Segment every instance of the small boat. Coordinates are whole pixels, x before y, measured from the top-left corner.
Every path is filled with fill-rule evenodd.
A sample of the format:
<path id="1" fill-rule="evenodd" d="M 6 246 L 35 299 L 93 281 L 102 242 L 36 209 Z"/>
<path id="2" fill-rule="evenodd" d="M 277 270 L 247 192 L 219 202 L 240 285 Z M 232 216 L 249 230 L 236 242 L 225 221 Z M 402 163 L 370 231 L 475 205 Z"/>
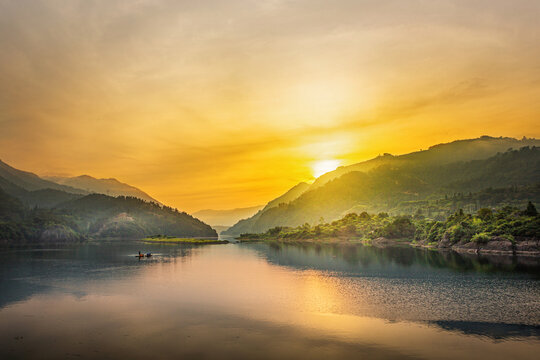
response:
<path id="1" fill-rule="evenodd" d="M 148 253 L 144 254 L 145 253 L 140 253 L 137 255 L 135 255 L 135 257 L 140 258 L 148 257 L 152 257 L 152 253 Z"/>

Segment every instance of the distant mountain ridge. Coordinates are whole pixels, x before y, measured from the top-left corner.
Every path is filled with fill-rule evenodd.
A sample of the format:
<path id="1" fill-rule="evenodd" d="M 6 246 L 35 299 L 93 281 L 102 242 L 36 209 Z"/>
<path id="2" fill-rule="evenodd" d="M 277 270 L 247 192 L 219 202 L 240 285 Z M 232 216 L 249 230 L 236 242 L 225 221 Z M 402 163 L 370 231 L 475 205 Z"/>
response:
<path id="1" fill-rule="evenodd" d="M 263 204 L 258 206 L 221 210 L 206 209 L 195 212 L 192 215 L 198 218 L 214 227 L 217 226 L 226 227 L 231 226 L 238 222 L 239 220 L 253 216 L 255 213 L 263 208 Z"/>
<path id="2" fill-rule="evenodd" d="M 0 178 L 4 179 L 4 186 L 7 186 L 7 182 L 27 191 L 45 190 L 49 189 L 61 191 L 73 194 L 86 195 L 92 193 L 97 193 L 112 196 L 131 196 L 139 198 L 143 200 L 161 204 L 160 202 L 141 190 L 131 185 L 121 182 L 114 178 L 104 179 L 98 179 L 88 175 L 84 175 L 73 177 L 47 176 L 41 177 L 31 172 L 20 170 L 15 168 L 0 160 Z"/>
<path id="3" fill-rule="evenodd" d="M 256 223 L 260 216 L 268 210 L 289 202 L 293 201 L 303 194 L 309 187 L 310 185 L 304 182 L 301 182 L 277 198 L 269 202 L 263 209 L 258 211 L 255 215 L 247 219 L 243 219 L 239 221 L 232 227 L 222 232 L 221 234 L 228 235 L 233 235 L 242 233 L 247 232 L 252 232 L 253 224 Z"/>
<path id="4" fill-rule="evenodd" d="M 70 186 L 63 185 L 50 181 L 41 178 L 37 175 L 33 173 L 16 169 L 0 160 L 0 177 L 1 177 L 11 183 L 16 185 L 21 188 L 29 191 L 47 189 L 53 189 L 75 194 L 88 194 L 88 191 Z"/>
<path id="5" fill-rule="evenodd" d="M 216 231 L 203 222 L 186 213 L 160 204 L 141 190 L 113 179 L 95 179 L 89 176 L 58 179 L 62 184 L 43 179 L 35 174 L 19 170 L 0 161 L 0 242 L 14 243 L 37 242 L 72 242 L 91 238 L 95 239 L 106 238 L 140 238 L 158 234 L 182 237 L 217 237 Z M 101 191 L 120 196 L 115 197 L 97 193 Z M 83 186 L 84 190 L 70 185 Z"/>
<path id="6" fill-rule="evenodd" d="M 115 197 L 118 196 L 132 196 L 147 201 L 158 203 L 161 203 L 143 191 L 135 187 L 125 183 L 123 183 L 114 178 L 103 179 L 98 179 L 88 175 L 80 175 L 82 176 L 70 177 L 46 176 L 43 178 L 58 184 L 80 189 L 84 190 L 88 193 L 96 193 L 103 194 Z"/>
<path id="7" fill-rule="evenodd" d="M 536 162 L 539 151 L 540 140 L 524 138 L 520 140 L 502 137 L 498 138 L 484 136 L 476 139 L 461 140 L 433 146 L 428 149 L 398 156 L 386 154 L 370 160 L 337 169 L 323 175 L 307 188 L 302 187 L 302 192 L 294 199 L 286 202 L 275 199 L 269 203 L 281 205 L 266 208 L 250 218 L 239 222 L 223 233 L 229 235 L 252 232 L 263 232 L 274 226 L 297 226 L 307 222 L 313 224 L 323 217 L 325 221 L 337 219 L 350 209 L 361 209 L 374 211 L 390 211 L 399 207 L 400 202 L 421 200 L 428 196 L 444 196 L 444 192 L 476 191 L 491 186 L 508 186 L 518 184 L 526 185 L 540 181 L 540 164 Z M 528 146 L 534 147 L 530 152 L 520 152 L 504 155 L 508 149 L 524 148 Z M 523 174 L 519 174 L 520 168 Z"/>

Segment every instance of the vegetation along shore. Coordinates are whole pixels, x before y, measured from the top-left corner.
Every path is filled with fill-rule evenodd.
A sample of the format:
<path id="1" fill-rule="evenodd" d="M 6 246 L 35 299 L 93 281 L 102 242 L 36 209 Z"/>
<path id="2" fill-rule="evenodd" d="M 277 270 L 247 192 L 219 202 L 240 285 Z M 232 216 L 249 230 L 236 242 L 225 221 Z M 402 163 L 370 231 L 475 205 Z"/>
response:
<path id="1" fill-rule="evenodd" d="M 143 241 L 148 242 L 156 243 L 177 244 L 183 243 L 190 244 L 225 244 L 230 242 L 226 240 L 220 240 L 217 238 L 210 238 L 212 239 L 204 238 L 185 238 L 173 237 L 162 235 L 157 235 L 155 236 L 151 236 L 143 239 Z"/>
<path id="2" fill-rule="evenodd" d="M 361 242 L 379 246 L 385 246 L 400 243 L 437 249 L 450 249 L 458 252 L 527 255 L 540 256 L 540 216 L 534 205 L 530 201 L 524 209 L 508 206 L 499 209 L 481 208 L 474 214 L 464 213 L 461 209 L 442 221 L 428 219 L 419 212 L 412 216 L 390 216 L 386 213 L 370 214 L 363 212 L 359 214 L 351 213 L 338 220 L 313 226 L 307 223 L 297 227 L 275 227 L 263 233 L 244 233 L 237 238 L 242 241 L 277 240 L 287 242 L 312 241 L 341 242 Z"/>

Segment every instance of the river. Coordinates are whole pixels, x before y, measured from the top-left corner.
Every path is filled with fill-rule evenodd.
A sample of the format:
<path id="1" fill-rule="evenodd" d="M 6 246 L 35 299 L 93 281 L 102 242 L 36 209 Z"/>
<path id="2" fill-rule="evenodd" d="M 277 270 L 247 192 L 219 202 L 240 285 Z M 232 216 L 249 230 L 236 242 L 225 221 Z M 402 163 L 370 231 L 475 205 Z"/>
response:
<path id="1" fill-rule="evenodd" d="M 364 358 L 369 359 L 537 359 L 540 352 L 540 260 L 532 258 L 466 256 L 405 247 L 381 248 L 363 246 L 261 243 L 214 245 L 168 245 L 126 241 L 112 241 L 66 246 L 0 249 L 0 346 L 6 359 L 111 358 L 284 359 Z M 140 260 L 134 256 L 141 250 L 155 255 Z"/>

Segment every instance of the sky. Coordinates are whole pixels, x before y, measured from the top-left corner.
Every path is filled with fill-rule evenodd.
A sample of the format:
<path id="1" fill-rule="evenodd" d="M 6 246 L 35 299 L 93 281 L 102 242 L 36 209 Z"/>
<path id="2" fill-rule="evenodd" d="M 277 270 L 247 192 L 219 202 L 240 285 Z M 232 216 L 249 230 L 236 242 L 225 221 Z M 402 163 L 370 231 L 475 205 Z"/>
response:
<path id="1" fill-rule="evenodd" d="M 189 212 L 206 208 L 225 209 L 265 204 L 299 182 L 313 180 L 314 175 L 335 166 L 352 164 L 386 152 L 398 154 L 419 150 L 438 143 L 484 135 L 540 138 L 540 2 L 536 0 L 421 0 L 387 0 L 223 1 L 13 0 L 0 0 L 0 159 L 17 168 L 45 175 L 113 177 L 138 187 L 164 203 Z"/>

